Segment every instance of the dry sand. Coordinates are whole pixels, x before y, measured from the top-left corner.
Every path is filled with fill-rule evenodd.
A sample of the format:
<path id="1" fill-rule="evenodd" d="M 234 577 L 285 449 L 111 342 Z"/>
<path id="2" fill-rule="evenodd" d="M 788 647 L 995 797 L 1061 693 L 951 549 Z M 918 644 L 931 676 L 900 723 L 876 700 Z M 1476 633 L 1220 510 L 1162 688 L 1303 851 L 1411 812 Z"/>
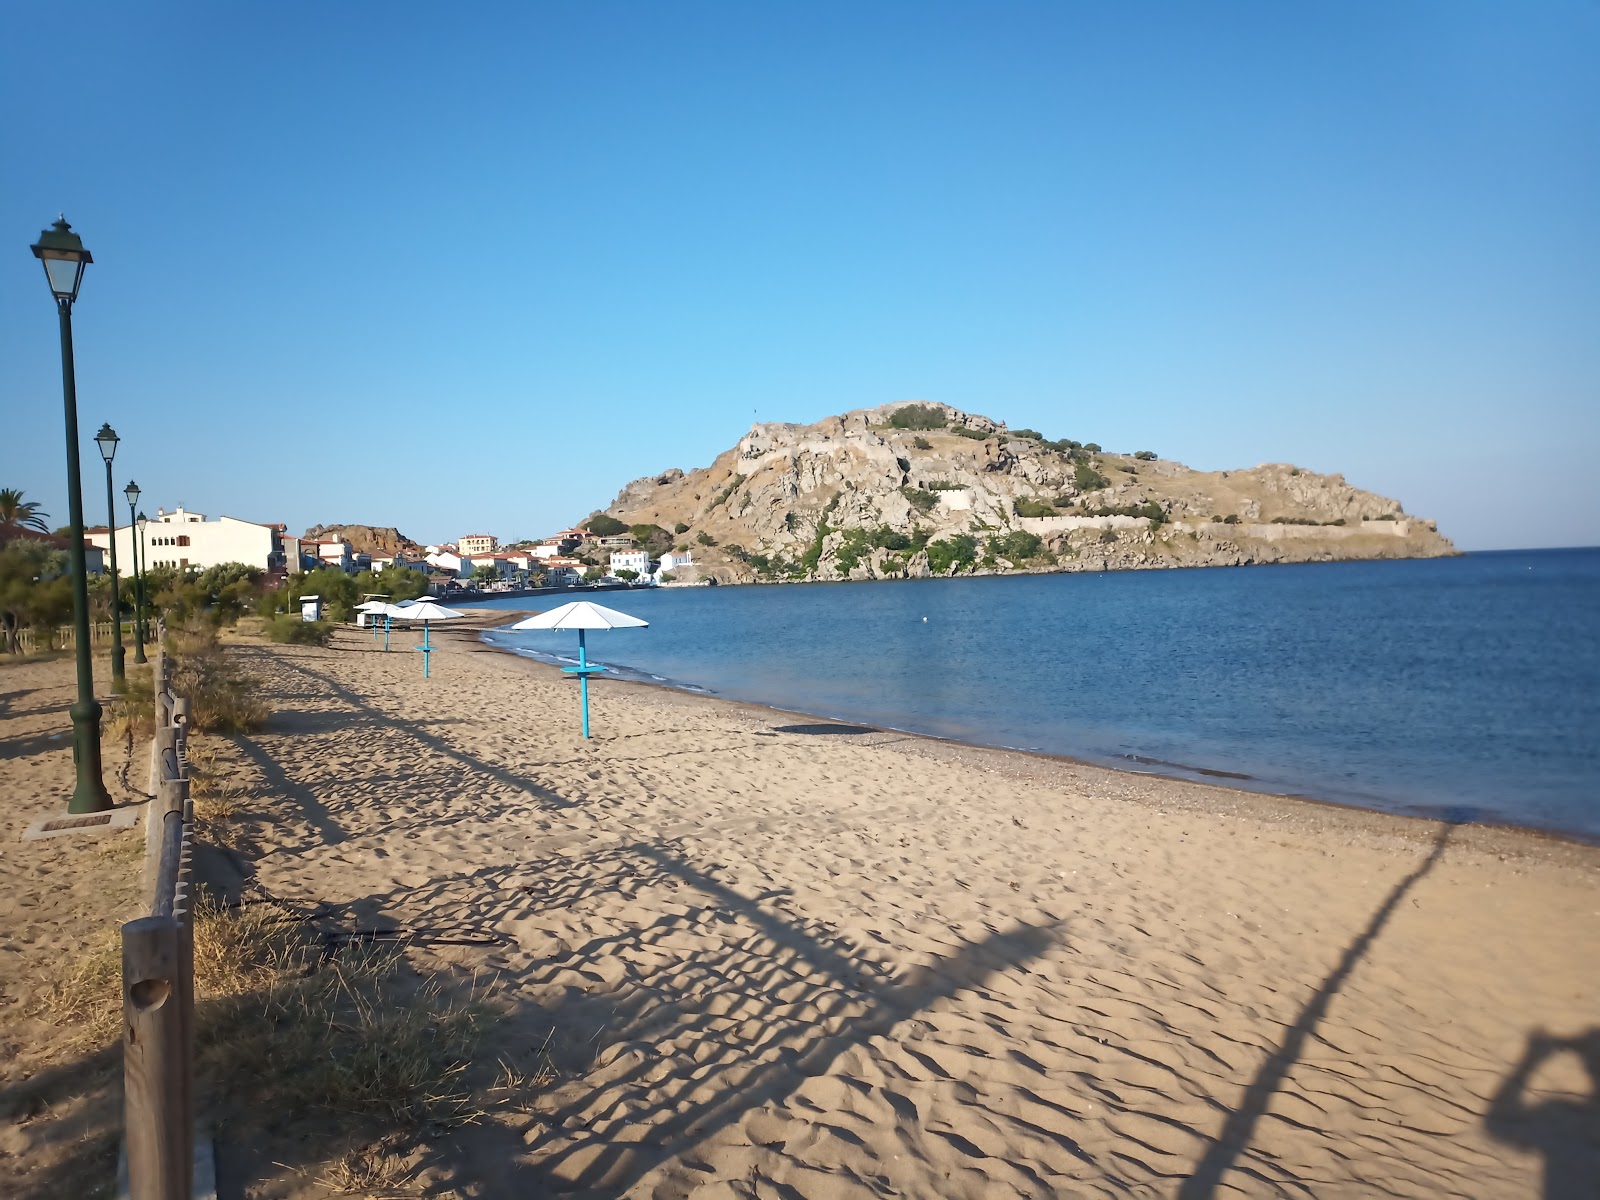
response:
<path id="1" fill-rule="evenodd" d="M 499 970 L 511 1006 L 496 1039 L 509 1056 L 549 1043 L 559 1077 L 526 1114 L 437 1142 L 429 1176 L 437 1187 L 506 1198 L 561 1191 L 645 1197 L 1398 1195 L 1541 1196 L 1547 1161 L 1580 1188 L 1600 1179 L 1594 1054 L 1556 1051 L 1516 1078 L 1536 1031 L 1594 1040 L 1600 957 L 1600 852 L 1521 834 L 1415 822 L 817 721 L 639 686 L 596 684 L 593 740 L 578 737 L 575 685 L 552 669 L 451 635 L 425 683 L 415 653 L 376 653 L 370 639 L 346 632 L 334 650 L 241 649 L 268 682 L 278 717 L 247 749 L 290 801 L 257 875 L 276 894 L 341 903 L 415 931 L 493 931 L 505 945 L 456 955 Z"/>
<path id="2" fill-rule="evenodd" d="M 132 913 L 138 897 L 142 829 L 22 842 L 23 831 L 39 817 L 63 815 L 73 789 L 72 727 L 66 711 L 76 696 L 74 666 L 70 655 L 22 662 L 0 661 L 0 1197 L 92 1196 L 113 1177 L 119 1120 L 120 1048 L 113 1044 L 84 1044 L 79 1031 L 52 1021 L 39 1007 L 46 984 Z M 116 804 L 143 802 L 143 774 L 129 758 L 129 742 L 108 737 L 103 744 L 104 783 Z M 97 680 L 104 692 L 110 683 L 103 675 Z"/>
<path id="3" fill-rule="evenodd" d="M 1511 831 L 1449 827 L 853 727 L 635 685 L 595 684 L 593 740 L 578 737 L 576 686 L 551 668 L 448 635 L 425 683 L 417 654 L 343 631 L 332 649 L 240 646 L 276 712 L 267 730 L 238 740 L 270 795 L 249 869 L 275 895 L 342 905 L 365 925 L 414 931 L 422 957 L 453 968 L 498 970 L 504 1011 L 487 1052 L 530 1070 L 547 1058 L 557 1075 L 516 1112 L 431 1138 L 413 1158 L 427 1194 L 483 1196 L 778 1197 L 1351 1196 L 1594 1197 L 1600 1176 L 1599 851 Z M 1587 1039 L 1588 1056 L 1538 1039 Z M 498 946 L 449 945 L 460 936 L 494 935 Z M 312 1194 L 281 1180 L 259 1194 Z"/>

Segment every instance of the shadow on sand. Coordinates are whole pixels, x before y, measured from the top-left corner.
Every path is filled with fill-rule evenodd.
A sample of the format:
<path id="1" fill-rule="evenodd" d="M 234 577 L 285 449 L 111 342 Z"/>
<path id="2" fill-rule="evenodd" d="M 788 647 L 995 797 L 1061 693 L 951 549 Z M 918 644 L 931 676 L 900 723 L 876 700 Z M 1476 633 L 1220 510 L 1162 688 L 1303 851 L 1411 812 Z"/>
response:
<path id="1" fill-rule="evenodd" d="M 1565 1039 L 1539 1030 L 1529 1036 L 1524 1056 L 1504 1081 L 1492 1100 L 1486 1126 L 1495 1139 L 1542 1155 L 1544 1171 L 1543 1200 L 1593 1200 L 1600 1195 L 1600 1026 Z M 1589 1095 L 1557 1094 L 1531 1103 L 1528 1094 L 1534 1074 L 1549 1061 L 1566 1054 L 1575 1055 L 1586 1071 Z"/>
<path id="2" fill-rule="evenodd" d="M 1224 1123 L 1223 1130 L 1177 1191 L 1178 1200 L 1207 1200 L 1216 1195 L 1226 1173 L 1239 1167 L 1239 1161 L 1250 1144 L 1256 1127 L 1272 1099 L 1298 1061 L 1308 1038 L 1314 1037 L 1334 998 L 1383 930 L 1398 904 L 1440 861 L 1452 834 L 1450 825 L 1440 828 L 1429 855 L 1396 885 L 1362 931 L 1346 949 L 1337 965 L 1316 989 L 1279 1046 L 1267 1058 Z"/>

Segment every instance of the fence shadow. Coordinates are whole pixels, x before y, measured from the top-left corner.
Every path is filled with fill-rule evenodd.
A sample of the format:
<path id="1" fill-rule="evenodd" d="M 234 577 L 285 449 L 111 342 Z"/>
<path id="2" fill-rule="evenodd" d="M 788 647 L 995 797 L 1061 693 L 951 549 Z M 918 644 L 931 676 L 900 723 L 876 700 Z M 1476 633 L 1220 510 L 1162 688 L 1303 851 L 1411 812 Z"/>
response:
<path id="1" fill-rule="evenodd" d="M 1347 947 L 1337 965 L 1318 986 L 1277 1049 L 1269 1055 L 1226 1120 L 1220 1134 L 1177 1191 L 1178 1200 L 1208 1200 L 1216 1194 L 1224 1176 L 1235 1167 L 1250 1145 L 1257 1123 L 1299 1059 L 1306 1040 L 1313 1037 L 1331 1002 L 1380 934 L 1403 897 L 1440 862 L 1450 839 L 1452 827 L 1444 824 L 1436 836 L 1430 853 L 1412 872 L 1399 881 L 1359 935 Z"/>
<path id="2" fill-rule="evenodd" d="M 1543 1156 L 1543 1200 L 1593 1200 L 1600 1192 L 1600 1026 L 1564 1039 L 1539 1030 L 1529 1036 L 1523 1058 L 1508 1075 L 1492 1099 L 1485 1126 L 1496 1139 Z M 1553 1059 L 1564 1054 L 1574 1054 L 1587 1072 L 1589 1095 L 1556 1095 L 1530 1103 L 1528 1093 L 1534 1073 Z"/>
<path id="3" fill-rule="evenodd" d="M 500 765 L 467 752 L 425 728 L 430 723 L 450 723 L 428 719 L 396 718 L 330 676 L 305 664 L 300 656 L 276 653 L 271 656 L 274 662 L 321 685 L 321 698 L 334 697 L 348 707 L 358 719 L 383 731 L 407 737 L 421 746 L 454 762 L 468 771 L 525 794 L 542 808 L 556 810 L 576 807 L 576 802 Z M 338 721 L 328 717 L 328 728 L 341 728 Z M 309 714 L 301 713 L 296 719 L 303 719 Z"/>
<path id="4" fill-rule="evenodd" d="M 496 1025 L 502 1047 L 541 1042 L 559 1080 L 537 1114 L 520 1122 L 497 1121 L 461 1130 L 432 1149 L 426 1167 L 446 1185 L 485 1195 L 620 1195 L 666 1160 L 679 1158 L 757 1109 L 782 1101 L 809 1079 L 826 1074 L 842 1056 L 890 1033 L 901 1022 L 1035 959 L 1064 941 L 1060 925 L 1022 925 L 963 944 L 937 962 L 910 971 L 851 942 L 826 924 L 796 911 L 785 888 L 746 896 L 671 843 L 639 843 L 467 873 L 361 900 L 354 908 L 394 913 L 404 928 L 426 931 L 470 927 L 549 929 L 552 949 L 504 979 L 520 1000 Z M 575 945 L 555 939 L 554 929 L 570 930 L 576 909 L 593 914 L 580 925 L 598 932 Z M 911 1102 L 886 1094 L 882 1108 L 893 1115 Z M 1081 1158 L 1084 1154 L 1063 1134 L 1058 1141 Z"/>

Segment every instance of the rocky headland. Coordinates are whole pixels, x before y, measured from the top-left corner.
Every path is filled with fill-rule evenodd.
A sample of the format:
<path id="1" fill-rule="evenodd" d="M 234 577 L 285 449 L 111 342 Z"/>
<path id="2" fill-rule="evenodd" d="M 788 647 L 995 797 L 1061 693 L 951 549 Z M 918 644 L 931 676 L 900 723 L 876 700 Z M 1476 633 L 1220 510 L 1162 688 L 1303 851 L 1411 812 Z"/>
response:
<path id="1" fill-rule="evenodd" d="M 629 483 L 603 513 L 654 547 L 691 549 L 697 564 L 679 575 L 723 582 L 900 578 L 964 573 L 1122 569 L 1445 556 L 1457 553 L 1433 521 L 1405 514 L 1400 502 L 1352 487 L 1339 475 L 1316 474 L 1286 463 L 1202 473 L 1148 451 L 1118 453 L 1068 439 L 1055 440 L 938 403 L 900 402 L 831 417 L 814 424 L 760 423 L 706 468 L 665 472 Z"/>

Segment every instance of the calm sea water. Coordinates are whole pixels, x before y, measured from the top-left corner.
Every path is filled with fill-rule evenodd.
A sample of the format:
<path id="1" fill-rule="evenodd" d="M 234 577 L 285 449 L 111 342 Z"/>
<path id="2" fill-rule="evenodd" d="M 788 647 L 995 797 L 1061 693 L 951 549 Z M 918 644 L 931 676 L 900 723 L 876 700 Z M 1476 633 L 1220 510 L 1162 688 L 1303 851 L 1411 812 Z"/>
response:
<path id="1" fill-rule="evenodd" d="M 1386 810 L 1525 825 L 1600 840 L 1600 549 L 1473 554 L 1457 559 L 841 584 L 620 591 L 593 597 L 650 621 L 650 629 L 593 633 L 590 653 L 624 674 L 803 712 L 998 746 L 1037 750 L 1161 773 L 1227 772 L 1247 777 L 1227 783 Z M 492 632 L 486 639 L 552 661 L 574 661 L 575 635 Z M 536 601 L 494 602 L 525 609 Z"/>

